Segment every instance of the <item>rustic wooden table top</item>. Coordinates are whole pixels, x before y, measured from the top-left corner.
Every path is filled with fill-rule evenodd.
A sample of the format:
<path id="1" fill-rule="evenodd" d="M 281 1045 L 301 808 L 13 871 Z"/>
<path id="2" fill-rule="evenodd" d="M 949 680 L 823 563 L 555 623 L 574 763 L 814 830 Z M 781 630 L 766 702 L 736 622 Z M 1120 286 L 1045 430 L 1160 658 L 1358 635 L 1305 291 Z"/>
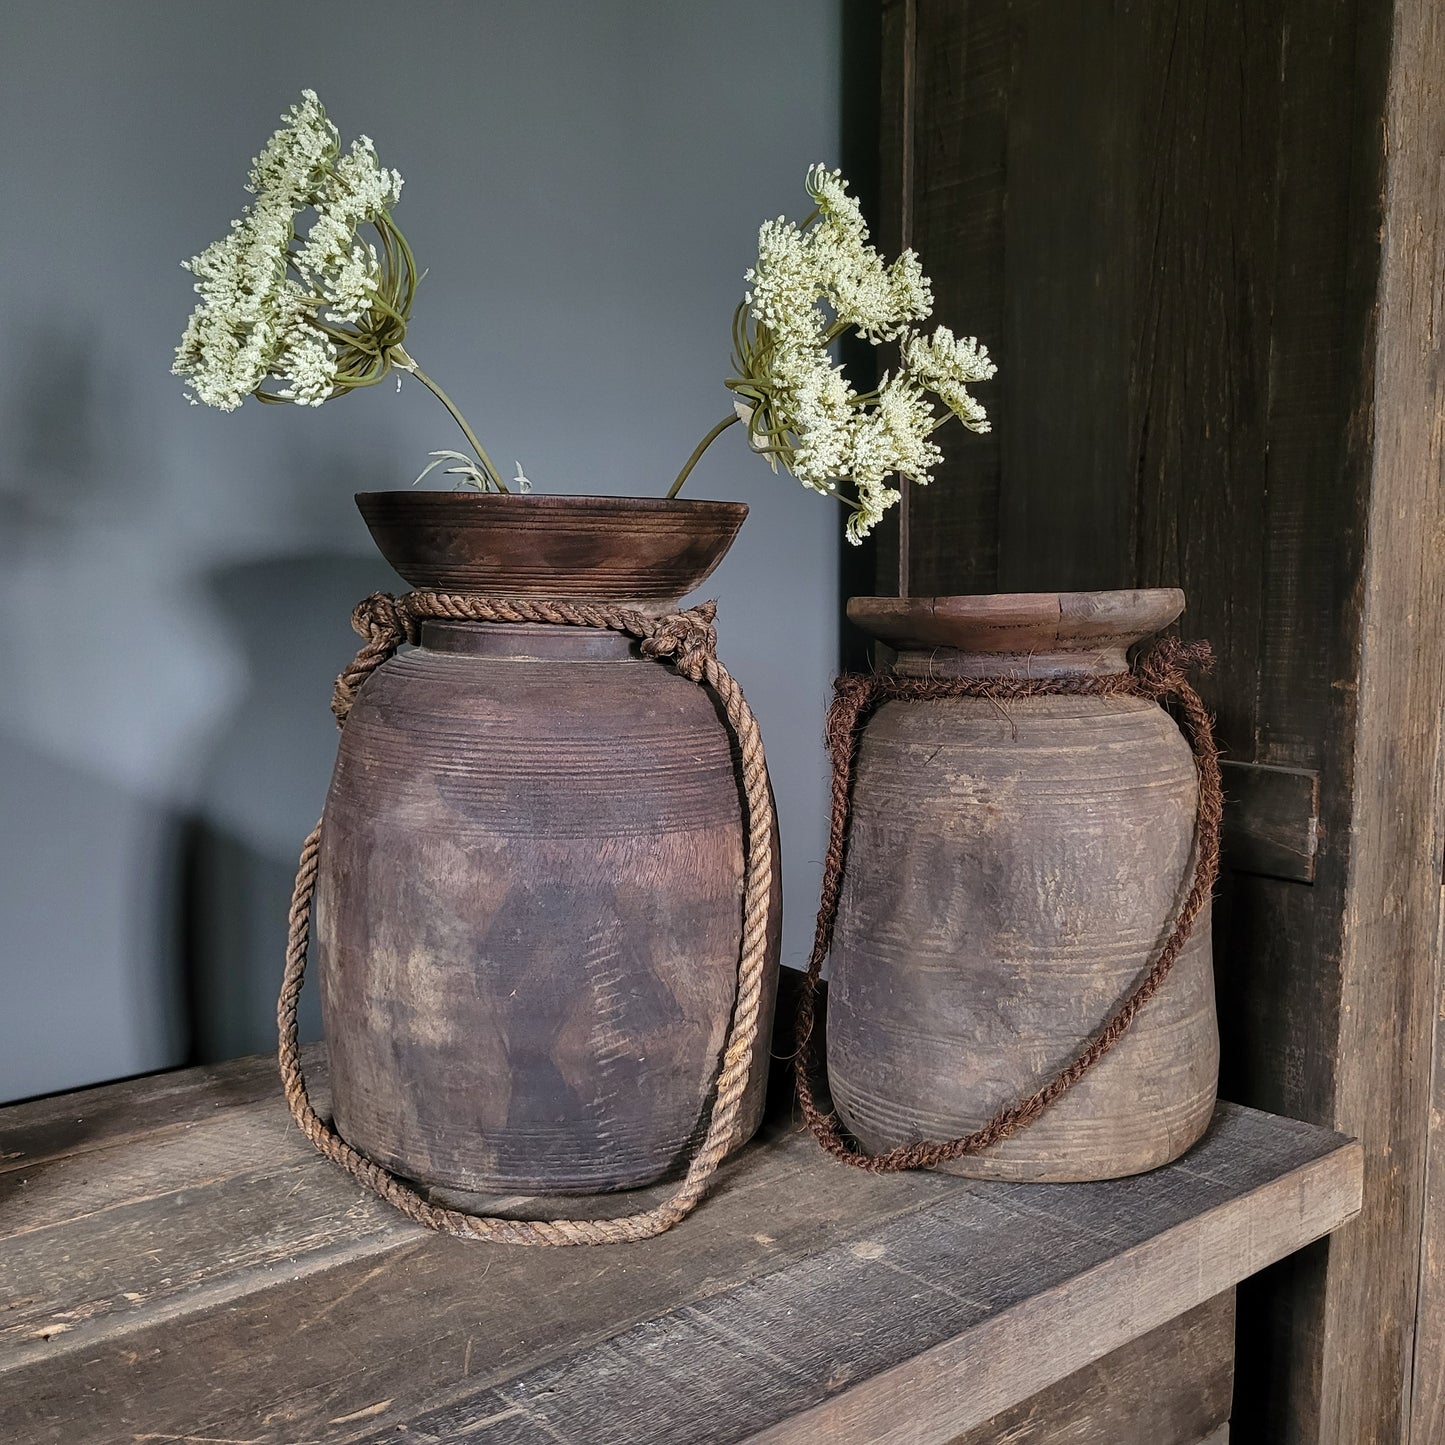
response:
<path id="1" fill-rule="evenodd" d="M 1360 1207 L 1359 1146 L 1322 1129 L 1223 1104 L 1207 1137 L 1180 1163 L 1133 1180 L 1066 1186 L 973 1183 L 937 1175 L 875 1177 L 835 1164 L 789 1121 L 779 1121 L 726 1169 L 712 1199 L 670 1234 L 643 1244 L 587 1249 L 519 1249 L 453 1241 L 413 1226 L 315 1154 L 289 1122 L 269 1058 L 143 1079 L 0 1110 L 0 1441 L 68 1445 L 152 1442 L 306 1445 L 310 1442 L 648 1442 L 948 1440 L 1194 1307 L 1340 1224 Z"/>

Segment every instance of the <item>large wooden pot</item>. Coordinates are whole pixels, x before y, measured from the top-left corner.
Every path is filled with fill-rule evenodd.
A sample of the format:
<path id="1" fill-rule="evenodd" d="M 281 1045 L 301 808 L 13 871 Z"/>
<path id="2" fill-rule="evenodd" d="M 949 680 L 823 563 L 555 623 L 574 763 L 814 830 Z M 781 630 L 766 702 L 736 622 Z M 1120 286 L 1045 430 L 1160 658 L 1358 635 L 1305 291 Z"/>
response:
<path id="1" fill-rule="evenodd" d="M 390 659 L 366 680 L 348 717 L 325 809 L 317 895 L 318 967 L 337 1130 L 354 1147 L 396 1173 L 427 1184 L 491 1193 L 603 1191 L 645 1185 L 677 1170 L 701 1133 L 737 986 L 744 862 L 741 804 L 730 738 L 712 695 L 614 633 L 563 626 L 425 622 L 418 648 Z M 742 503 L 383 492 L 356 499 L 375 538 L 390 562 L 417 588 L 525 597 L 564 596 L 667 612 L 718 565 L 747 513 Z M 780 911 L 774 874 L 771 959 L 752 1073 L 733 1143 L 756 1131 L 765 1090 Z"/>
<path id="2" fill-rule="evenodd" d="M 857 753 L 847 865 L 834 936 L 828 1002 L 827 1065 L 835 1103 L 849 1129 L 869 1151 L 968 1134 L 1045 1083 L 1074 1058 L 1151 964 L 1169 933 L 1191 880 L 1199 781 L 1190 748 L 1166 711 L 1136 697 L 1040 696 L 1000 704 L 981 698 L 887 702 L 868 721 Z M 1207 909 L 1168 978 L 1112 1052 L 1034 1123 L 982 1152 L 941 1167 L 971 1177 L 1066 1181 L 1118 1177 L 1163 1165 L 1195 1143 L 1211 1119 L 1217 1080 L 1218 1045 Z M 1057 676 L 1125 671 L 1127 648 L 1168 625 L 1184 609 L 1181 591 L 851 600 L 849 617 L 893 649 L 893 669 L 914 676 Z"/>

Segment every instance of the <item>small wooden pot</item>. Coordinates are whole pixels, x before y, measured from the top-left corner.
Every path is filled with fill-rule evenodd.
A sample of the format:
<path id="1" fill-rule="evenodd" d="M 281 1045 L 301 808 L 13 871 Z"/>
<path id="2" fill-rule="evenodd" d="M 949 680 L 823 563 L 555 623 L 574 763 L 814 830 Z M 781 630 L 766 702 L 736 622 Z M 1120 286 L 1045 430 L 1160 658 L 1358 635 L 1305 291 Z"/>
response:
<path id="1" fill-rule="evenodd" d="M 604 1191 L 646 1185 L 678 1169 L 701 1134 L 737 989 L 745 843 L 732 744 L 712 693 L 650 659 L 624 635 L 566 626 L 425 622 L 419 647 L 388 660 L 362 686 L 345 726 L 325 810 L 316 900 L 319 975 L 337 1129 L 350 1144 L 391 1171 L 427 1184 L 488 1193 Z M 356 499 L 386 558 L 416 587 L 502 596 L 578 598 L 668 612 L 720 562 L 747 513 L 741 503 L 385 492 Z M 766 1084 L 780 911 L 775 871 L 769 967 L 752 1073 L 733 1144 L 756 1132 Z"/>
<path id="2" fill-rule="evenodd" d="M 1172 927 L 1191 880 L 1199 781 L 1189 745 L 1163 708 L 1135 697 L 1040 696 L 999 704 L 980 698 L 887 702 L 866 723 L 857 754 L 846 870 L 831 953 L 826 1059 L 835 1105 L 850 1131 L 872 1153 L 921 1139 L 942 1140 L 970 1133 L 1048 1080 L 1075 1057 L 1152 963 Z M 1063 1181 L 1113 1178 L 1158 1167 L 1182 1154 L 1206 1129 L 1214 1108 L 1219 1054 L 1207 908 L 1165 983 L 1110 1054 L 1034 1123 L 986 1150 L 941 1167 L 969 1177 Z M 1172 623 L 1184 609 L 1182 592 L 1165 589 L 1106 593 L 850 600 L 849 617 L 893 650 L 892 667 L 905 675 L 1047 677 L 1125 671 L 1127 648 Z"/>

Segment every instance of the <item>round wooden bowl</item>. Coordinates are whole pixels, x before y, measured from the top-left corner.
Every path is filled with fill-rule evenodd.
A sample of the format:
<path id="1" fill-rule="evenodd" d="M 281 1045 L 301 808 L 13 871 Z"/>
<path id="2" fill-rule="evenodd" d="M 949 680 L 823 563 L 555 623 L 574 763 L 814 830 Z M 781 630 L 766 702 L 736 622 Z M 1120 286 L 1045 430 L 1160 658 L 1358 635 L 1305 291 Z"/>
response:
<path id="1" fill-rule="evenodd" d="M 355 499 L 375 542 L 391 566 L 416 589 L 522 596 L 561 596 L 607 602 L 629 601 L 674 602 L 700 586 L 716 567 L 736 537 L 749 508 L 742 502 L 618 497 L 389 491 L 357 494 Z"/>

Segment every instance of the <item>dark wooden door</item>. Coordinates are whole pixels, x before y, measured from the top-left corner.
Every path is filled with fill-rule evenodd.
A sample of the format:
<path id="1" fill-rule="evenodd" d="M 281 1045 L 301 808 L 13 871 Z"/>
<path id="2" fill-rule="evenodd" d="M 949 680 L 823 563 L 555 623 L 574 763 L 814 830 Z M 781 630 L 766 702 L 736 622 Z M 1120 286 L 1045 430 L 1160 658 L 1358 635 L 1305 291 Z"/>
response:
<path id="1" fill-rule="evenodd" d="M 926 594 L 1179 585 L 1189 594 L 1185 633 L 1211 639 L 1219 659 L 1207 690 L 1230 766 L 1231 844 L 1216 933 L 1227 1097 L 1357 1134 L 1367 1146 L 1366 1209 L 1360 1222 L 1242 1289 L 1235 1442 L 1445 1441 L 1445 1164 L 1429 1173 L 1436 1026 L 1441 996 L 1442 682 L 1445 678 L 1445 446 L 1441 189 L 1445 148 L 1445 8 L 1429 0 L 1191 0 L 893 0 L 882 9 L 881 191 L 890 241 L 914 245 L 935 281 L 941 321 L 988 342 L 1001 370 L 982 395 L 996 421 L 991 437 L 954 436 L 949 462 L 929 489 L 909 488 L 897 527 L 877 547 L 877 590 Z"/>

